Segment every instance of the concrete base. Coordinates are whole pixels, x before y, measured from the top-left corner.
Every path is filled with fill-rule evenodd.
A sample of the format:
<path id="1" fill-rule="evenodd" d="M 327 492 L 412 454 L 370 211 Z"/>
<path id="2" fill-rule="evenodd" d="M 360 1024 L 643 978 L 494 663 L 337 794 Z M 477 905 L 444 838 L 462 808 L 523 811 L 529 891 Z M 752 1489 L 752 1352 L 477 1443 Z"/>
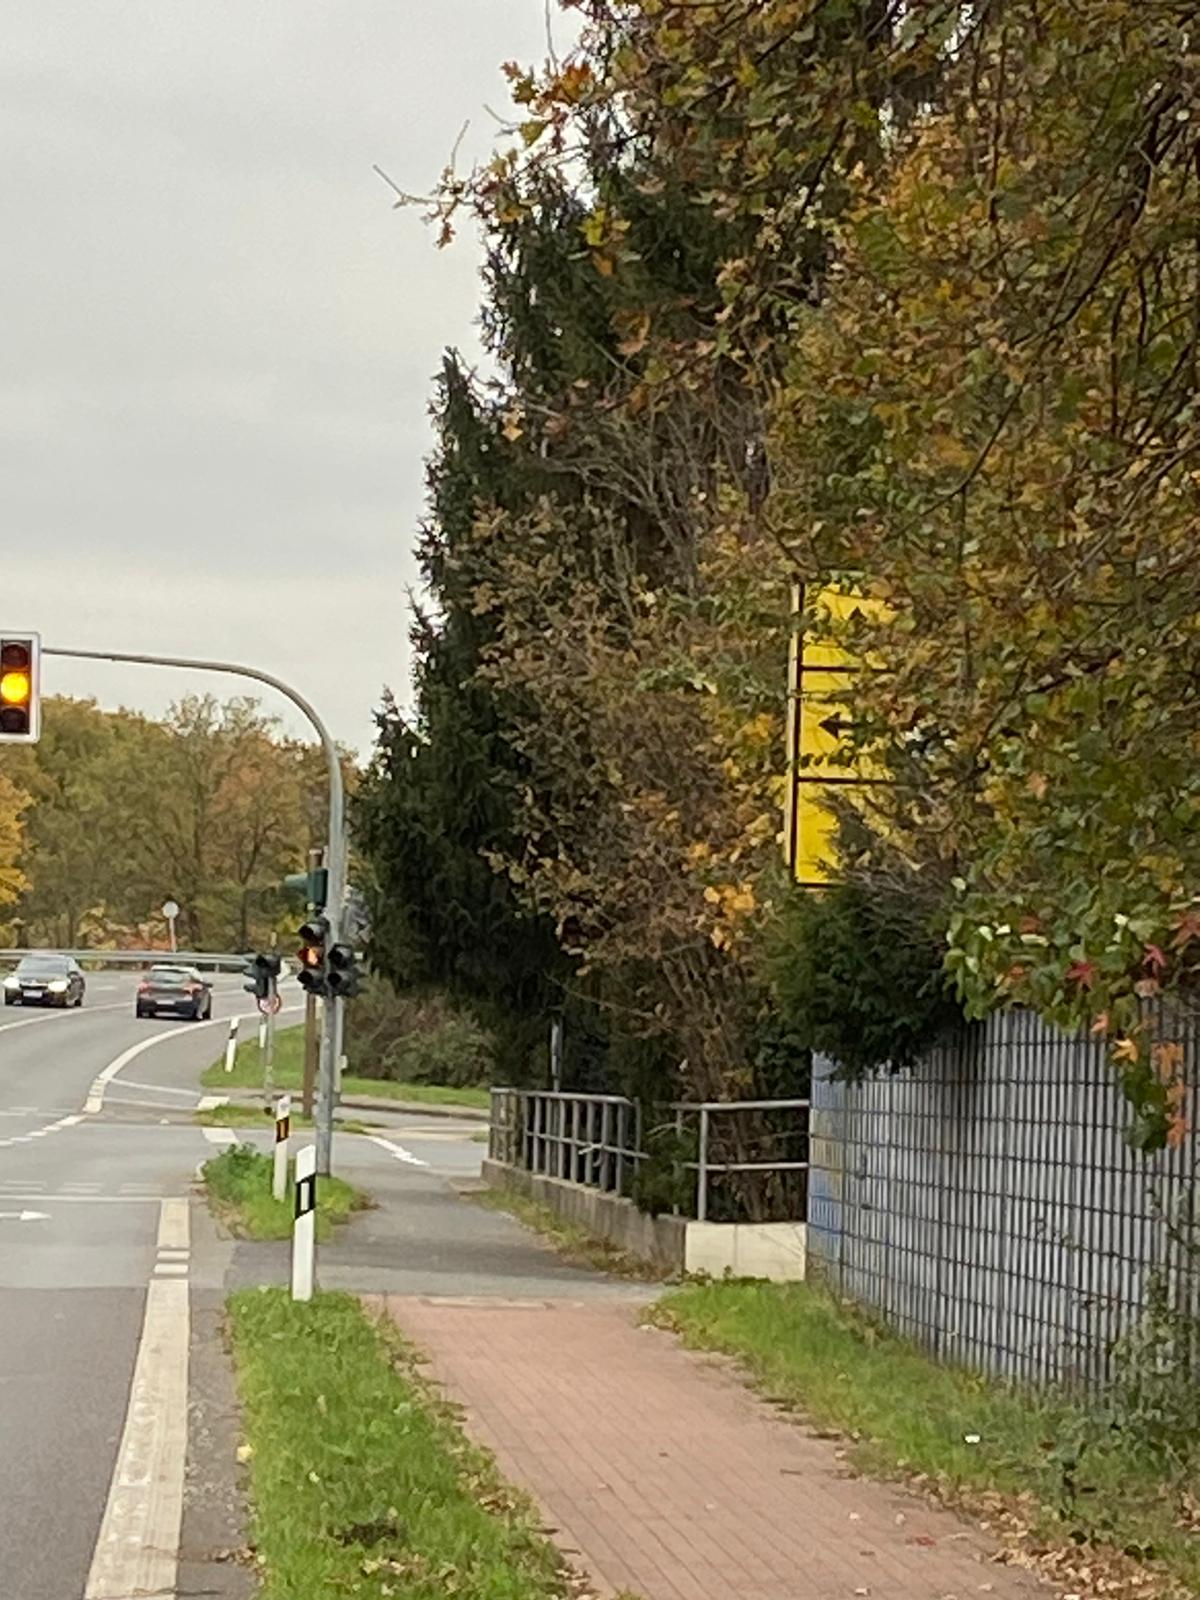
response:
<path id="1" fill-rule="evenodd" d="M 672 1271 L 685 1271 L 686 1219 L 665 1215 L 653 1218 L 638 1211 L 631 1201 L 548 1176 L 540 1176 L 488 1159 L 482 1163 L 482 1178 L 492 1187 L 509 1189 L 542 1203 L 557 1214 L 595 1237 L 609 1241 L 638 1258 Z"/>
<path id="2" fill-rule="evenodd" d="M 540 1176 L 488 1159 L 482 1163 L 482 1179 L 492 1187 L 506 1188 L 538 1201 L 563 1219 L 637 1257 L 668 1270 L 719 1278 L 728 1276 L 783 1281 L 803 1281 L 806 1271 L 806 1223 L 798 1222 L 749 1224 L 703 1223 L 667 1215 L 653 1218 L 638 1211 L 631 1201 L 548 1176 Z"/>
<path id="3" fill-rule="evenodd" d="M 701 1274 L 717 1279 L 726 1277 L 763 1279 L 776 1282 L 803 1281 L 806 1275 L 806 1223 L 796 1222 L 727 1224 L 690 1221 L 686 1225 L 685 1267 L 689 1274 Z"/>

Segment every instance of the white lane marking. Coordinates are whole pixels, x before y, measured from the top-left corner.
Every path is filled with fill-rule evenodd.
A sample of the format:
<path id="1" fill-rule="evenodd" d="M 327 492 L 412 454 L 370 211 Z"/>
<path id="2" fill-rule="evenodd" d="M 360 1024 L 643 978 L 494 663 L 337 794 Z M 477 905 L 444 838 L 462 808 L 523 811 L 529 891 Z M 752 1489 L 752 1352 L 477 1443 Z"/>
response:
<path id="1" fill-rule="evenodd" d="M 401 1161 L 411 1165 L 424 1168 L 428 1166 L 427 1162 L 418 1157 L 404 1147 L 378 1135 L 368 1135 L 371 1141 L 388 1151 L 395 1157 Z"/>
<path id="2" fill-rule="evenodd" d="M 232 1129 L 224 1128 L 203 1127 L 201 1131 L 205 1139 L 212 1144 L 219 1146 L 228 1146 L 237 1142 L 236 1135 Z"/>
<path id="3" fill-rule="evenodd" d="M 189 1204 L 186 1199 L 176 1198 L 163 1201 L 157 1238 L 157 1251 L 186 1251 L 190 1248 L 189 1225 Z"/>
<path id="4" fill-rule="evenodd" d="M 49 1220 L 49 1215 L 45 1213 L 31 1210 L 22 1210 L 18 1212 L 0 1211 L 0 1220 L 17 1221 L 22 1223 L 43 1220 Z"/>
<path id="5" fill-rule="evenodd" d="M 159 1194 L 133 1195 L 115 1195 L 62 1193 L 58 1192 L 48 1193 L 44 1192 L 25 1193 L 5 1191 L 3 1199 L 11 1201 L 32 1200 L 59 1205 L 64 1203 L 93 1204 L 160 1204 L 164 1198 L 170 1198 Z"/>
<path id="6" fill-rule="evenodd" d="M 124 1431 L 83 1600 L 125 1600 L 134 1595 L 174 1596 L 177 1583 L 187 1432 L 189 1329 L 189 1292 L 186 1280 L 155 1277 L 148 1283 L 144 1321 Z"/>
<path id="7" fill-rule="evenodd" d="M 192 1089 L 184 1089 L 166 1085 L 149 1084 L 122 1077 L 122 1083 L 123 1087 L 163 1094 L 179 1096 L 191 1099 L 196 1091 Z"/>
<path id="8" fill-rule="evenodd" d="M 156 1277 L 186 1277 L 188 1270 L 188 1265 L 186 1261 L 173 1261 L 161 1260 L 156 1263 L 154 1270 Z"/>
<path id="9" fill-rule="evenodd" d="M 97 1006 L 85 1006 L 81 1008 L 69 1008 L 60 1010 L 47 1007 L 42 1015 L 26 1018 L 16 1021 L 0 1024 L 0 1032 L 5 1032 L 42 1023 L 57 1021 L 61 1022 L 64 1017 L 84 1015 L 110 1011 L 127 1009 L 128 1002 L 123 1002 Z"/>
<path id="10" fill-rule="evenodd" d="M 210 1110 L 228 1103 L 228 1097 L 220 1095 L 204 1095 L 198 1101 L 195 1109 L 199 1111 Z"/>
<path id="11" fill-rule="evenodd" d="M 228 1026 L 228 1018 L 215 1018 L 206 1022 L 181 1024 L 150 1036 L 127 1049 L 101 1070 L 91 1085 L 84 1109 L 85 1114 L 94 1115 L 102 1110 L 106 1088 L 129 1063 L 150 1049 L 181 1034 L 196 1034 L 204 1029 L 216 1026 Z M 257 1012 L 240 1014 L 239 1021 L 259 1016 Z M 284 1007 L 284 1013 L 303 1010 L 300 1006 Z"/>

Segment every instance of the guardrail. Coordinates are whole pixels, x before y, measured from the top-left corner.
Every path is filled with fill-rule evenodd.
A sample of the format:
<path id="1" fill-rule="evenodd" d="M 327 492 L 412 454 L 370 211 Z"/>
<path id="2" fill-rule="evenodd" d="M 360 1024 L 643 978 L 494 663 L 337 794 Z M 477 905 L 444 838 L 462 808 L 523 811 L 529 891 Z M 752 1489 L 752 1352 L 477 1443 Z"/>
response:
<path id="1" fill-rule="evenodd" d="M 64 955 L 79 962 L 105 966 L 134 967 L 156 964 L 178 964 L 222 971 L 241 972 L 247 956 L 241 953 L 146 950 L 109 950 L 87 949 L 60 950 L 56 947 L 34 948 L 0 948 L 0 964 L 15 963 L 24 957 L 50 953 Z"/>
<path id="2" fill-rule="evenodd" d="M 708 1220 L 714 1180 L 740 1174 L 807 1174 L 809 1100 L 800 1098 L 735 1101 L 680 1102 L 651 1112 L 625 1097 L 499 1087 L 492 1089 L 488 1157 L 505 1164 L 626 1197 L 633 1191 L 635 1173 L 655 1154 L 652 1144 L 674 1137 L 670 1163 L 682 1173 L 694 1173 L 694 1214 L 696 1221 Z M 770 1154 L 771 1148 L 802 1151 L 802 1155 Z M 774 1122 L 781 1114 L 787 1119 L 782 1127 Z"/>

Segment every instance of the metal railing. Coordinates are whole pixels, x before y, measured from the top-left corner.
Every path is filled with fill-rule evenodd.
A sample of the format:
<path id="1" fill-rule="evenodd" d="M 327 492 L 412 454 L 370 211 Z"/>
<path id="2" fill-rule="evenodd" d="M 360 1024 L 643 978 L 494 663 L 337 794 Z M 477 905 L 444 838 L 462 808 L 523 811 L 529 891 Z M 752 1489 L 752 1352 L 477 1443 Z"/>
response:
<path id="1" fill-rule="evenodd" d="M 689 1175 L 690 1211 L 697 1221 L 708 1221 L 714 1181 L 736 1175 L 808 1174 L 808 1099 L 684 1102 L 651 1111 L 624 1097 L 499 1087 L 491 1090 L 489 1159 L 541 1176 L 549 1176 L 627 1198 L 634 1192 L 637 1171 L 654 1156 L 656 1139 L 675 1138 L 669 1161 L 680 1173 Z M 795 1125 L 774 1128 L 771 1121 L 782 1113 Z M 743 1120 L 753 1115 L 758 1126 L 746 1130 Z M 798 1147 L 800 1155 L 786 1153 Z"/>
<path id="2" fill-rule="evenodd" d="M 63 955 L 80 963 L 98 966 L 135 967 L 162 964 L 178 964 L 222 971 L 241 972 L 247 956 L 238 953 L 149 950 L 61 949 L 51 946 L 33 948 L 0 948 L 0 965 L 15 963 L 27 956 L 50 953 Z"/>

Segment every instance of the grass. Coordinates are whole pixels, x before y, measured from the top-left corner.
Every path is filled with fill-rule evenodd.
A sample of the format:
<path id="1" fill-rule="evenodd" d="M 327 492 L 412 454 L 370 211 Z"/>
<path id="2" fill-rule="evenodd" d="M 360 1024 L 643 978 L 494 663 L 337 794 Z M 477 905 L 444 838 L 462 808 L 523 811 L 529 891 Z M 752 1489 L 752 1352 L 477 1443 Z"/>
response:
<path id="1" fill-rule="evenodd" d="M 547 1205 L 508 1189 L 488 1188 L 467 1193 L 467 1198 L 488 1209 L 505 1212 L 538 1234 L 568 1263 L 639 1281 L 662 1282 L 670 1275 L 669 1270 L 622 1250 L 610 1241 L 598 1238 L 579 1226 L 564 1219 Z"/>
<path id="2" fill-rule="evenodd" d="M 229 1300 L 229 1323 L 242 1403 L 253 1512 L 253 1539 L 263 1579 L 260 1600 L 312 1600 L 349 1593 L 370 1600 L 391 1596 L 412 1600 L 561 1600 L 570 1584 L 553 1549 L 539 1535 L 531 1506 L 499 1478 L 490 1459 L 465 1440 L 451 1413 L 418 1376 L 413 1354 L 389 1324 L 373 1322 L 351 1296 L 320 1293 L 309 1305 L 294 1305 L 280 1289 L 238 1292 Z"/>
<path id="3" fill-rule="evenodd" d="M 240 1237 L 259 1240 L 277 1240 L 290 1238 L 293 1224 L 294 1188 L 290 1172 L 284 1201 L 275 1201 L 272 1191 L 273 1159 L 244 1144 L 234 1145 L 206 1163 L 201 1171 L 212 1210 Z M 369 1208 L 370 1202 L 365 1194 L 339 1178 L 329 1177 L 317 1181 L 317 1239 L 327 1239 L 334 1225 L 346 1222 L 354 1212 Z"/>
<path id="4" fill-rule="evenodd" d="M 201 1126 L 254 1127 L 268 1130 L 273 1129 L 273 1113 L 260 1104 L 232 1102 L 196 1111 L 193 1119 Z M 338 1118 L 335 1123 L 336 1131 L 350 1133 L 364 1133 L 383 1125 L 359 1120 Z M 292 1129 L 304 1129 L 313 1127 L 313 1119 L 296 1110 L 289 1115 Z"/>
<path id="5" fill-rule="evenodd" d="M 342 1097 L 368 1096 L 427 1105 L 443 1105 L 486 1110 L 490 1103 L 489 1090 L 470 1086 L 466 1088 L 379 1080 L 348 1074 L 342 1080 Z M 205 1070 L 201 1082 L 208 1089 L 250 1088 L 261 1089 L 263 1082 L 263 1060 L 256 1038 L 239 1044 L 232 1073 L 225 1073 L 223 1055 Z M 278 1090 L 298 1091 L 302 1088 L 304 1031 L 302 1025 L 281 1030 L 276 1034 L 273 1067 L 274 1086 Z"/>
<path id="6" fill-rule="evenodd" d="M 1014 1541 L 1050 1549 L 1046 1564 L 1069 1589 L 1084 1565 L 1107 1559 L 1117 1576 L 1132 1564 L 1149 1564 L 1191 1590 L 1200 1583 L 1200 1483 L 1169 1483 L 1128 1433 L 1114 1431 L 1104 1417 L 1061 1399 L 1018 1391 L 933 1360 L 817 1286 L 725 1282 L 688 1285 L 666 1295 L 650 1313 L 652 1321 L 677 1331 L 688 1346 L 735 1356 L 769 1398 L 800 1411 L 811 1423 L 847 1436 L 854 1464 L 867 1473 L 912 1479 L 985 1518 Z"/>

